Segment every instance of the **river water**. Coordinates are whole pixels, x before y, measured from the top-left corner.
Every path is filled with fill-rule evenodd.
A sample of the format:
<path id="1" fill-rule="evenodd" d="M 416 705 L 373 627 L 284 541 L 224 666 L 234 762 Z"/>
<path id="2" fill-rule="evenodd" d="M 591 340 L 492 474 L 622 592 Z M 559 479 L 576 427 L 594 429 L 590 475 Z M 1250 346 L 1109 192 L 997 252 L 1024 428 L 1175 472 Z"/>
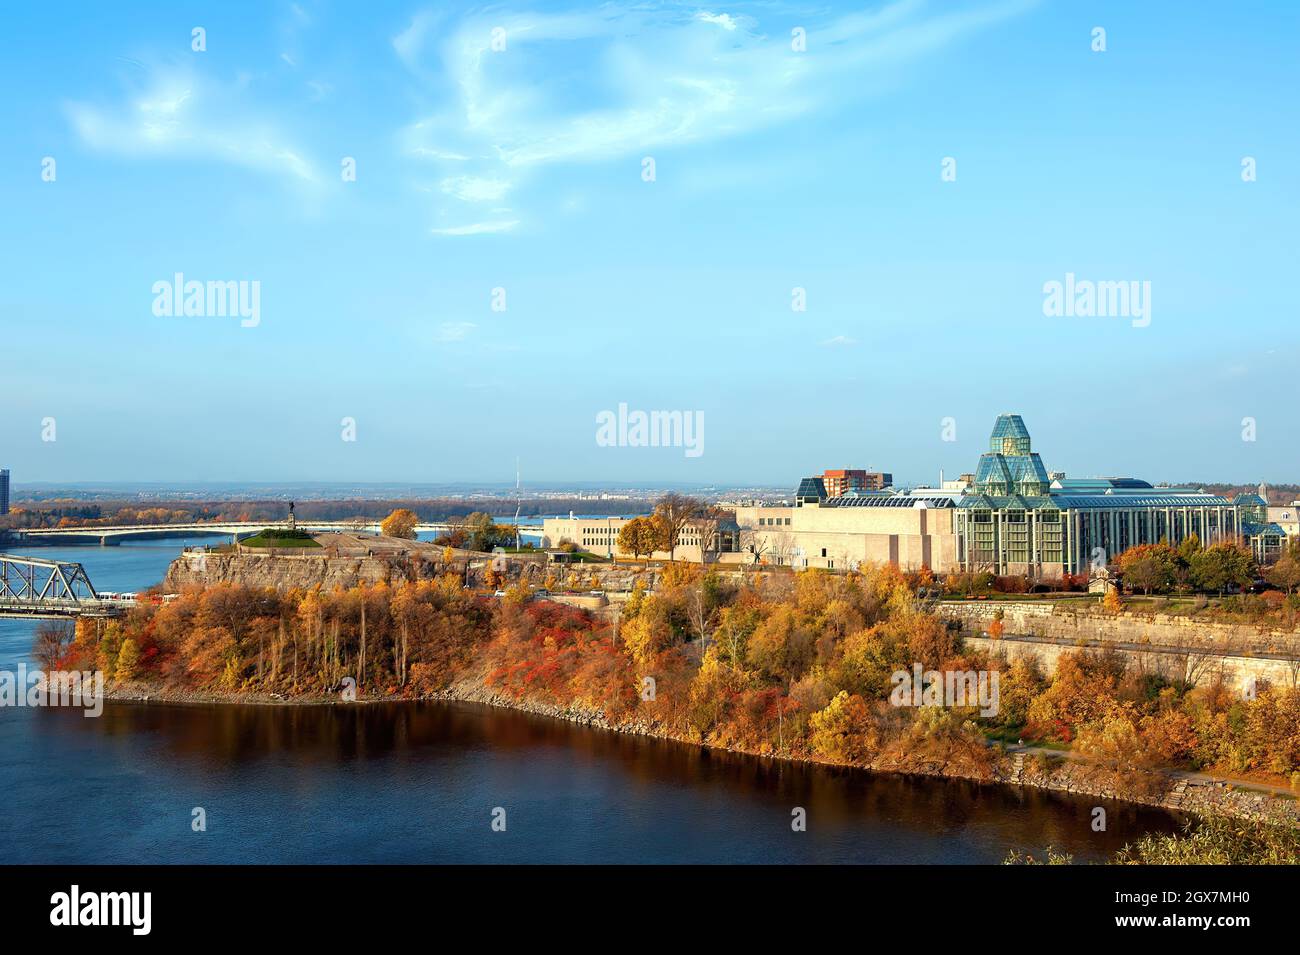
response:
<path id="1" fill-rule="evenodd" d="M 99 719 L 68 710 L 0 706 L 0 863 L 352 863 L 356 862 L 867 863 L 997 863 L 1013 848 L 1039 850 L 1049 844 L 1074 854 L 1077 861 L 1099 861 L 1144 832 L 1175 830 L 1179 820 L 1164 811 L 1028 789 L 794 765 L 615 734 L 477 705 L 435 703 L 297 707 L 108 704 Z M 31 548 L 31 556 L 81 561 L 99 590 L 138 590 L 157 582 L 186 539 L 95 547 Z M 29 662 L 34 623 L 0 619 L 0 670 Z M 1106 832 L 1092 831 L 1093 808 L 1107 809 Z M 806 812 L 806 832 L 791 829 L 796 807 Z M 199 809 L 207 831 L 194 831 Z"/>

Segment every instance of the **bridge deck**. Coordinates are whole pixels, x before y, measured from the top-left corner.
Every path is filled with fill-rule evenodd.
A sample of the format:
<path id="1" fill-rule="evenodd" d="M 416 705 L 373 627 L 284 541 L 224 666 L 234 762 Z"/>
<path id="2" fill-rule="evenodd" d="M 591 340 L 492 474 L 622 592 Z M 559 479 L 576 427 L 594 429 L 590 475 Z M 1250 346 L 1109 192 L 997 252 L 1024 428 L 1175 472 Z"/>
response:
<path id="1" fill-rule="evenodd" d="M 83 616 L 90 617 L 113 617 L 122 615 L 135 604 L 127 601 L 93 600 L 56 600 L 34 601 L 19 600 L 12 598 L 0 598 L 0 618 L 37 619 L 72 619 Z"/>
<path id="2" fill-rule="evenodd" d="M 98 539 L 139 535 L 166 536 L 209 533 L 226 535 L 251 534 L 266 529 L 288 529 L 288 522 L 214 522 L 202 523 L 94 526 L 13 529 L 9 534 L 18 540 L 34 540 L 44 538 L 72 539 L 77 538 Z M 380 527 L 379 522 L 353 521 L 300 521 L 295 525 L 298 529 L 320 531 L 364 531 L 377 533 Z M 447 522 L 417 523 L 415 531 L 427 533 L 447 533 L 458 525 Z M 520 524 L 521 533 L 532 536 L 542 533 L 542 524 Z"/>

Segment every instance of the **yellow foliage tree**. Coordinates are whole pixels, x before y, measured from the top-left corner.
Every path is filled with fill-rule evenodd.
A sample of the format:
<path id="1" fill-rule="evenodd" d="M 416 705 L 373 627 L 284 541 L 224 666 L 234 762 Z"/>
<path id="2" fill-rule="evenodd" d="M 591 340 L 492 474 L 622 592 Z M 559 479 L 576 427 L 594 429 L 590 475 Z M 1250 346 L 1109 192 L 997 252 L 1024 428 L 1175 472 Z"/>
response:
<path id="1" fill-rule="evenodd" d="M 810 719 L 812 747 L 817 754 L 834 762 L 847 763 L 860 763 L 866 761 L 878 750 L 881 734 L 863 697 L 840 691 L 825 708 L 813 714 Z"/>
<path id="2" fill-rule="evenodd" d="M 636 557 L 644 556 L 648 558 L 657 548 L 659 534 L 658 529 L 651 519 L 644 517 L 636 517 L 624 524 L 619 533 L 617 540 L 619 549 Z"/>
<path id="3" fill-rule="evenodd" d="M 638 614 L 621 628 L 620 635 L 627 650 L 637 664 L 644 666 L 672 644 L 672 630 L 668 616 L 668 609 L 661 598 L 652 596 L 645 600 Z"/>
<path id="4" fill-rule="evenodd" d="M 418 522 L 418 518 L 416 514 L 408 509 L 400 508 L 391 512 L 381 523 L 381 532 L 384 536 L 403 539 L 416 539 L 415 527 Z"/>
<path id="5" fill-rule="evenodd" d="M 134 680 L 138 674 L 138 669 L 140 654 L 138 645 L 133 638 L 127 637 L 123 641 L 117 658 L 114 677 L 117 682 L 124 683 Z"/>
<path id="6" fill-rule="evenodd" d="M 698 580 L 700 573 L 700 568 L 695 565 L 685 561 L 680 562 L 672 561 L 664 566 L 660 580 L 660 587 L 665 590 L 672 590 L 682 586 L 692 585 Z"/>

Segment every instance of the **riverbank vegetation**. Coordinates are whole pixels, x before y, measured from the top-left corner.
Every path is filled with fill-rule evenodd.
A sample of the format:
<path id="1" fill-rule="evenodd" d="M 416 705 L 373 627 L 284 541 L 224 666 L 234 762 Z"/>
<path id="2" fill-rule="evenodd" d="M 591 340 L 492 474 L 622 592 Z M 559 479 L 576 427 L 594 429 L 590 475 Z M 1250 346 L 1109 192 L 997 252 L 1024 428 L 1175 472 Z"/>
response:
<path id="1" fill-rule="evenodd" d="M 391 586 L 283 592 L 227 584 L 192 590 L 162 604 L 143 603 L 119 621 L 83 620 L 58 661 L 59 669 L 99 668 L 113 684 L 134 683 L 166 691 L 319 698 L 336 692 L 350 676 L 364 698 L 421 697 L 465 686 L 530 704 L 598 712 L 610 724 L 631 724 L 648 732 L 745 751 L 891 769 L 924 765 L 975 778 L 991 778 L 998 753 L 990 738 L 1068 744 L 1083 754 L 1127 767 L 1189 767 L 1300 784 L 1300 693 L 1292 686 L 1257 686 L 1249 698 L 1204 671 L 1177 682 L 1114 654 L 1079 653 L 1063 658 L 1050 676 L 1031 662 L 973 652 L 917 598 L 917 583 L 887 566 L 841 576 L 815 571 L 729 582 L 685 563 L 667 564 L 657 593 L 634 591 L 618 619 L 532 598 L 518 586 L 498 601 L 466 590 L 457 577 Z M 981 715 L 979 706 L 895 706 L 889 700 L 900 676 L 923 671 L 998 673 L 997 713 Z"/>
<path id="2" fill-rule="evenodd" d="M 1282 822 L 1259 819 L 1243 820 L 1216 814 L 1189 821 L 1180 833 L 1149 833 L 1121 849 L 1110 862 L 1121 865 L 1300 865 L 1300 829 Z M 1004 860 L 1005 865 L 1072 865 L 1073 856 L 1049 846 L 1037 854 L 1013 849 Z"/>

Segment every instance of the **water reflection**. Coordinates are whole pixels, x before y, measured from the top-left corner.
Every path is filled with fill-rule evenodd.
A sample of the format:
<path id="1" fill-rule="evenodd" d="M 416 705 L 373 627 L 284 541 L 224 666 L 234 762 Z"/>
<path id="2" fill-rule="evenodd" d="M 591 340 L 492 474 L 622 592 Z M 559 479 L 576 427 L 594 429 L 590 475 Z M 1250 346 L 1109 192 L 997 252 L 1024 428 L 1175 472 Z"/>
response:
<path id="1" fill-rule="evenodd" d="M 1039 849 L 1050 843 L 1085 860 L 1100 860 L 1145 831 L 1176 829 L 1179 820 L 1163 811 L 1033 790 L 783 763 L 600 731 L 469 703 L 291 707 L 110 705 L 99 720 L 57 710 L 0 713 L 0 770 L 18 781 L 16 794 L 0 811 L 0 826 L 20 835 L 0 846 L 0 858 L 19 862 L 23 848 L 49 861 L 540 862 L 1000 862 L 1010 847 Z M 204 835 L 188 831 L 190 807 L 205 806 L 213 823 Z M 507 833 L 491 833 L 488 814 L 497 805 L 508 809 Z M 789 814 L 795 805 L 807 809 L 808 832 L 792 833 Z M 1108 809 L 1107 832 L 1091 831 L 1091 809 L 1101 803 Z M 88 831 L 91 839 L 70 840 L 67 833 Z"/>

